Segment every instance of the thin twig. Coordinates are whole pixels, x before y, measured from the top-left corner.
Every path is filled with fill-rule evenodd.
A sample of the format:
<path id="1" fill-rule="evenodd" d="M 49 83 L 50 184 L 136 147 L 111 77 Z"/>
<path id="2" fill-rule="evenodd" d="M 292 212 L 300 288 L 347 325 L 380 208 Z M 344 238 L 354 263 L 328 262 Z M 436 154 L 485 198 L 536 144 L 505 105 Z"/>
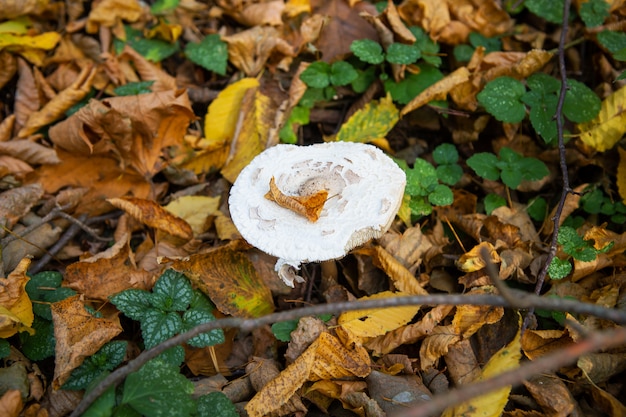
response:
<path id="1" fill-rule="evenodd" d="M 92 228 L 82 221 L 64 212 L 59 212 L 59 216 L 75 224 L 81 228 L 85 232 L 95 239 L 104 242 L 110 242 L 114 238 L 107 238 L 99 236 L 98 232 Z"/>
<path id="2" fill-rule="evenodd" d="M 567 78 L 565 63 L 565 46 L 568 27 L 569 11 L 571 0 L 565 0 L 564 3 L 562 29 L 559 44 L 558 54 L 559 64 L 559 70 L 561 78 L 561 86 L 558 99 L 555 117 L 557 130 L 558 144 L 563 186 L 561 196 L 559 201 L 553 218 L 554 226 L 549 250 L 543 266 L 538 275 L 535 290 L 535 294 L 540 294 L 551 263 L 557 253 L 558 236 L 560 228 L 560 219 L 565 203 L 567 195 L 572 192 L 569 182 L 568 168 L 566 161 L 566 152 L 563 131 L 563 108 L 566 94 L 568 89 Z M 535 311 L 531 309 L 525 317 L 523 328 L 527 327 L 530 317 Z"/>
<path id="3" fill-rule="evenodd" d="M 409 417 L 425 417 L 438 415 L 447 408 L 470 400 L 476 397 L 507 386 L 519 385 L 525 380 L 535 375 L 555 370 L 573 363 L 584 354 L 621 345 L 626 343 L 626 328 L 620 327 L 608 331 L 593 333 L 589 338 L 550 354 L 528 362 L 515 369 L 500 374 L 487 380 L 470 384 L 434 397 L 431 401 L 425 402 L 396 416 Z"/>
<path id="4" fill-rule="evenodd" d="M 484 245 L 480 250 L 480 255 L 483 259 L 485 263 L 486 267 L 486 271 L 490 279 L 493 284 L 497 289 L 502 297 L 509 303 L 510 307 L 517 308 L 521 308 L 517 304 L 518 299 L 511 293 L 506 285 L 500 280 L 497 268 L 491 259 L 489 251 Z"/>
<path id="5" fill-rule="evenodd" d="M 46 251 L 46 252 L 37 262 L 33 263 L 29 269 L 29 273 L 34 274 L 38 273 L 45 266 L 51 261 L 54 257 L 82 228 L 76 223 L 72 223 L 64 233 L 55 244 Z M 84 214 L 79 217 L 79 221 L 82 222 L 88 217 Z"/>
<path id="6" fill-rule="evenodd" d="M 127 365 L 119 368 L 110 374 L 91 391 L 87 393 L 70 417 L 79 417 L 98 398 L 111 386 L 118 386 L 129 374 L 138 370 L 147 362 L 171 347 L 177 346 L 200 334 L 219 328 L 238 328 L 245 332 L 261 326 L 278 322 L 297 319 L 301 317 L 325 314 L 337 314 L 344 311 L 412 305 L 432 306 L 437 305 L 472 305 L 509 306 L 508 302 L 501 296 L 491 295 L 459 295 L 437 294 L 424 296 L 409 296 L 325 304 L 280 312 L 253 319 L 229 318 L 220 319 L 199 325 L 188 331 L 173 337 L 154 347 L 143 352 L 133 360 L 129 361 Z M 554 311 L 565 311 L 581 314 L 589 314 L 621 324 L 626 324 L 626 311 L 606 308 L 598 305 L 563 299 L 541 297 L 521 291 L 509 289 L 520 309 L 534 307 Z"/>
<path id="7" fill-rule="evenodd" d="M 13 233 L 5 238 L 0 242 L 1 245 L 4 246 L 11 242 L 27 235 L 33 231 L 40 227 L 44 224 L 53 220 L 61 216 L 61 213 L 71 205 L 67 205 L 65 206 L 59 206 L 54 208 L 46 215 L 38 220 L 37 222 L 30 225 L 21 230 L 19 233 Z"/>

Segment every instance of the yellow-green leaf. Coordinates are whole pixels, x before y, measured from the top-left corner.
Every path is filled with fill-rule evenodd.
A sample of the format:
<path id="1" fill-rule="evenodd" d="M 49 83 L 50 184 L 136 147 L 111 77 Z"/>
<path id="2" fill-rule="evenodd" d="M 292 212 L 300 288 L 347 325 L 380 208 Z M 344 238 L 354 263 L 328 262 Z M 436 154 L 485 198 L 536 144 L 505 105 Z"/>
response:
<path id="1" fill-rule="evenodd" d="M 393 103 L 391 97 L 388 93 L 387 96 L 378 101 L 373 101 L 369 103 L 362 109 L 353 114 L 341 128 L 336 137 L 337 141 L 344 141 L 368 143 L 377 140 L 383 139 L 394 126 L 399 118 L 399 111 Z"/>
<path id="2" fill-rule="evenodd" d="M 601 109 L 597 117 L 589 122 L 578 124 L 577 127 L 581 131 L 580 138 L 584 143 L 598 151 L 602 152 L 612 148 L 621 138 L 626 131 L 626 105 L 626 87 L 622 87 L 606 98 L 602 103 Z"/>

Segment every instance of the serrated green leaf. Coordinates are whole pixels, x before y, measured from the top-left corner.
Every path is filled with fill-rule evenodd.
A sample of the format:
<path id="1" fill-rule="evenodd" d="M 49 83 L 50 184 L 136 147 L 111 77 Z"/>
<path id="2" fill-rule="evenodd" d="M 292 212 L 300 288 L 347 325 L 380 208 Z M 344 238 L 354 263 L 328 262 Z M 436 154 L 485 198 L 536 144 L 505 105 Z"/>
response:
<path id="1" fill-rule="evenodd" d="M 626 33 L 622 32 L 614 31 L 606 29 L 597 34 L 597 38 L 600 43 L 607 49 L 612 53 L 616 53 L 622 49 L 626 48 Z"/>
<path id="2" fill-rule="evenodd" d="M 397 83 L 391 79 L 385 80 L 384 83 L 385 91 L 389 92 L 394 100 L 395 101 L 401 104 L 407 104 L 420 93 L 427 88 L 443 78 L 443 74 L 436 68 L 429 64 L 419 64 L 419 73 L 415 74 L 411 73 L 406 76 L 405 79 Z"/>
<path id="3" fill-rule="evenodd" d="M 543 162 L 536 158 L 532 157 L 526 157 L 521 160 L 519 166 L 523 180 L 532 181 L 536 181 L 541 179 L 550 174 L 547 166 Z"/>
<path id="4" fill-rule="evenodd" d="M 187 343 L 192 346 L 197 347 L 202 347 L 213 346 L 219 344 L 224 343 L 225 339 L 224 334 L 222 329 L 214 329 L 209 332 L 201 334 L 190 339 Z M 187 310 L 183 315 L 183 331 L 189 330 L 198 325 L 209 322 L 214 321 L 215 317 L 211 313 L 200 310 Z"/>
<path id="5" fill-rule="evenodd" d="M 368 66 L 366 70 L 357 70 L 358 77 L 354 80 L 351 84 L 352 89 L 357 93 L 361 93 L 365 92 L 370 85 L 376 80 L 376 67 L 372 66 Z"/>
<path id="6" fill-rule="evenodd" d="M 381 98 L 379 101 L 372 101 L 356 112 L 342 125 L 336 137 L 338 141 L 358 142 L 367 143 L 379 139 L 384 138 L 387 134 L 394 126 L 399 118 L 399 111 L 393 103 L 390 96 Z"/>
<path id="7" fill-rule="evenodd" d="M 436 167 L 437 176 L 440 181 L 445 184 L 449 185 L 453 185 L 457 183 L 461 178 L 463 174 L 463 170 L 460 165 L 456 164 L 447 164 L 443 165 L 440 165 Z"/>
<path id="8" fill-rule="evenodd" d="M 527 211 L 529 215 L 532 219 L 536 221 L 543 222 L 547 214 L 548 206 L 547 201 L 542 197 L 538 197 L 530 201 L 528 206 Z"/>
<path id="9" fill-rule="evenodd" d="M 145 58 L 154 62 L 159 62 L 179 51 L 179 47 L 178 43 L 169 43 L 164 41 L 153 39 L 146 39 L 144 38 L 141 30 L 131 28 L 130 26 L 125 26 L 127 43 L 136 51 Z"/>
<path id="10" fill-rule="evenodd" d="M 79 390 L 84 389 L 106 371 L 110 371 L 116 368 L 125 358 L 128 342 L 124 341 L 111 341 L 106 344 L 97 352 L 93 355 L 86 358 L 80 366 L 72 371 L 70 377 L 64 384 L 62 388 L 68 390 Z"/>
<path id="11" fill-rule="evenodd" d="M 596 259 L 597 253 L 595 249 L 589 246 L 584 246 L 586 247 L 581 247 L 571 253 L 571 256 L 575 259 L 584 262 L 590 262 Z M 588 243 L 585 244 L 588 245 Z"/>
<path id="12" fill-rule="evenodd" d="M 168 269 L 162 274 L 156 282 L 152 290 L 151 301 L 153 306 L 164 311 L 183 311 L 187 309 L 193 297 L 193 289 L 188 279 L 181 273 Z"/>
<path id="13" fill-rule="evenodd" d="M 490 193 L 485 197 L 484 201 L 485 213 L 489 215 L 498 207 L 506 206 L 506 199 L 501 196 L 496 194 Z"/>
<path id="14" fill-rule="evenodd" d="M 141 414 L 152 417 L 189 417 L 195 405 L 191 397 L 194 389 L 193 383 L 179 373 L 177 368 L 157 360 L 153 360 L 145 364 L 139 371 L 129 375 L 124 384 L 122 403 L 130 405 Z"/>
<path id="15" fill-rule="evenodd" d="M 413 45 L 409 45 L 398 43 L 391 43 L 387 49 L 386 54 L 386 60 L 389 62 L 394 64 L 407 65 L 411 64 L 417 61 L 421 56 L 421 51 Z"/>
<path id="16" fill-rule="evenodd" d="M 205 294 L 195 288 L 193 291 L 193 296 L 189 308 L 190 309 L 198 310 L 207 312 L 211 314 L 215 309 L 215 307 L 208 297 Z"/>
<path id="17" fill-rule="evenodd" d="M 184 361 L 185 357 L 185 351 L 183 347 L 179 345 L 180 346 L 175 346 L 169 349 L 157 356 L 156 360 L 162 361 L 162 362 L 179 368 Z"/>
<path id="18" fill-rule="evenodd" d="M 134 320 L 139 321 L 144 317 L 147 312 L 152 310 L 151 295 L 148 291 L 137 289 L 129 289 L 121 292 L 110 297 L 111 303 L 126 316 Z"/>
<path id="19" fill-rule="evenodd" d="M 153 79 L 152 81 L 130 82 L 124 85 L 116 87 L 113 91 L 115 95 L 120 96 L 129 96 L 150 93 L 152 92 L 151 87 L 154 83 Z"/>
<path id="20" fill-rule="evenodd" d="M 351 83 L 358 78 L 358 74 L 352 65 L 347 62 L 343 61 L 338 61 L 331 64 L 330 75 L 330 83 L 335 86 L 343 86 Z"/>
<path id="21" fill-rule="evenodd" d="M 530 90 L 522 97 L 522 101 L 530 107 L 530 113 L 529 117 L 532 125 L 535 130 L 543 139 L 547 144 L 551 144 L 555 142 L 557 138 L 557 127 L 555 117 L 558 98 L 555 94 L 545 94 L 539 90 Z"/>
<path id="22" fill-rule="evenodd" d="M 383 48 L 376 42 L 370 39 L 363 39 L 361 40 L 356 40 L 351 43 L 350 50 L 362 61 L 371 64 L 381 64 L 384 60 Z"/>
<path id="23" fill-rule="evenodd" d="M 224 393 L 217 391 L 202 396 L 198 398 L 197 412 L 199 417 L 211 417 L 215 416 L 224 417 L 239 417 L 236 407 L 233 404 Z"/>
<path id="24" fill-rule="evenodd" d="M 310 108 L 299 105 L 293 108 L 289 118 L 285 124 L 279 132 L 279 137 L 282 142 L 286 143 L 295 144 L 298 139 L 295 129 L 300 126 L 307 125 L 309 122 Z"/>
<path id="25" fill-rule="evenodd" d="M 459 44 L 454 47 L 453 52 L 454 58 L 459 62 L 468 62 L 471 58 L 475 50 L 472 46 L 465 44 Z"/>
<path id="26" fill-rule="evenodd" d="M 552 23 L 561 24 L 563 19 L 564 0 L 527 0 L 523 3 L 531 12 L 539 16 Z"/>
<path id="27" fill-rule="evenodd" d="M 189 60 L 202 67 L 210 71 L 212 71 L 220 75 L 226 75 L 228 56 L 228 47 L 226 43 L 222 41 L 220 35 L 216 34 L 207 35 L 200 43 L 189 43 L 185 48 L 185 54 Z"/>
<path id="28" fill-rule="evenodd" d="M 557 79 L 547 74 L 543 73 L 536 73 L 527 78 L 527 83 L 528 87 L 532 90 L 536 90 L 545 94 L 558 93 L 561 87 L 561 82 Z"/>
<path id="29" fill-rule="evenodd" d="M 411 210 L 411 214 L 415 216 L 426 216 L 431 214 L 433 209 L 432 205 L 428 201 L 427 196 L 411 196 L 409 203 L 409 207 Z"/>
<path id="30" fill-rule="evenodd" d="M 579 13 L 586 27 L 590 28 L 598 26 L 603 24 L 606 18 L 609 16 L 610 4 L 603 0 L 590 0 L 586 2 L 581 4 Z"/>
<path id="31" fill-rule="evenodd" d="M 427 63 L 435 67 L 439 67 L 442 63 L 442 59 L 439 55 L 440 49 L 439 44 L 433 41 L 427 33 L 421 28 L 417 26 L 411 26 L 409 29 L 416 39 L 414 46 L 421 51 L 421 59 Z"/>
<path id="32" fill-rule="evenodd" d="M 588 87 L 584 84 L 575 80 L 568 79 L 568 90 L 565 97 L 563 108 L 563 112 L 566 117 L 574 122 L 579 123 L 587 122 L 595 118 L 600 111 L 601 105 L 602 104 L 600 98 Z"/>
<path id="33" fill-rule="evenodd" d="M 291 339 L 291 333 L 296 329 L 298 324 L 298 320 L 291 320 L 287 321 L 279 322 L 272 324 L 271 328 L 272 332 L 276 338 L 280 341 L 285 342 L 289 342 Z"/>
<path id="34" fill-rule="evenodd" d="M 500 171 L 497 167 L 498 159 L 494 154 L 490 153 L 478 153 L 473 155 L 467 159 L 467 163 L 476 173 L 478 175 L 483 178 L 493 181 L 497 181 L 500 177 Z"/>
<path id="35" fill-rule="evenodd" d="M 31 360 L 38 361 L 51 357 L 55 355 L 55 350 L 56 340 L 54 336 L 53 325 L 51 321 L 43 319 L 39 316 L 35 316 L 33 323 L 31 326 L 35 331 L 34 335 L 30 335 L 26 332 L 19 333 L 19 337 L 21 342 L 21 352 Z"/>
<path id="36" fill-rule="evenodd" d="M 146 312 L 140 321 L 145 347 L 149 349 L 181 332 L 183 328 L 183 322 L 181 316 L 176 312 L 170 312 L 166 313 L 155 309 L 153 309 Z"/>
<path id="37" fill-rule="evenodd" d="M 476 47 L 481 46 L 485 48 L 485 53 L 488 53 L 502 50 L 502 43 L 499 37 L 487 37 L 477 32 L 471 32 L 468 38 L 472 46 Z"/>
<path id="38" fill-rule="evenodd" d="M 571 263 L 567 260 L 562 260 L 555 257 L 552 261 L 548 269 L 548 273 L 551 279 L 559 280 L 565 278 L 571 272 L 572 268 Z"/>
<path id="39" fill-rule="evenodd" d="M 458 152 L 456 148 L 453 144 L 447 143 L 443 143 L 435 148 L 433 152 L 433 160 L 438 164 L 456 164 L 458 160 L 459 156 Z"/>
<path id="40" fill-rule="evenodd" d="M 505 166 L 501 171 L 501 176 L 502 182 L 510 188 L 515 189 L 520 185 L 523 178 L 522 173 L 514 166 Z"/>
<path id="41" fill-rule="evenodd" d="M 300 74 L 300 78 L 307 86 L 315 88 L 324 88 L 330 86 L 330 78 L 331 68 L 329 64 L 325 62 L 321 61 L 317 61 L 312 63 Z"/>
<path id="42" fill-rule="evenodd" d="M 405 193 L 414 196 L 427 196 L 432 189 L 437 185 L 438 181 L 436 169 L 426 160 L 419 158 L 414 162 L 414 167 L 405 171 L 407 180 L 407 184 L 405 189 Z"/>
<path id="43" fill-rule="evenodd" d="M 525 107 L 521 101 L 522 96 L 526 93 L 525 86 L 519 81 L 511 77 L 506 76 L 495 79 L 489 82 L 477 96 L 478 100 L 483 107 L 499 121 L 510 123 L 519 123 L 524 119 L 526 114 Z"/>
<path id="44" fill-rule="evenodd" d="M 439 184 L 435 186 L 433 191 L 428 195 L 428 199 L 431 204 L 438 206 L 444 206 L 452 204 L 454 200 L 453 192 L 447 185 Z"/>

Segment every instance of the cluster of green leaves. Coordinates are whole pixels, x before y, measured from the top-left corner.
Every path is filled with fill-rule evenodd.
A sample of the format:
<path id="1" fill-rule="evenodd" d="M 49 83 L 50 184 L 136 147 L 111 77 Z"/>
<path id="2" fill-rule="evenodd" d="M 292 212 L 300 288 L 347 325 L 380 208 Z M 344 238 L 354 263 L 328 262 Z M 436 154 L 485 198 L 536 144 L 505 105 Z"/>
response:
<path id="1" fill-rule="evenodd" d="M 128 289 L 110 297 L 111 302 L 126 316 L 140 323 L 141 331 L 146 350 L 178 334 L 186 331 L 200 324 L 216 320 L 212 313 L 214 307 L 208 298 L 198 290 L 194 290 L 186 277 L 182 274 L 168 269 L 158 279 L 151 292 L 138 289 Z M 224 342 L 224 335 L 222 329 L 217 329 L 201 334 L 189 340 L 188 345 L 196 347 L 204 347 L 216 345 Z M 176 346 L 163 353 L 160 358 L 174 366 L 178 366 L 184 361 L 184 350 L 182 346 Z"/>
<path id="2" fill-rule="evenodd" d="M 460 62 L 466 62 L 470 60 L 474 52 L 477 47 L 485 47 L 485 53 L 500 51 L 502 48 L 502 43 L 499 37 L 494 37 L 492 38 L 486 37 L 481 34 L 476 32 L 471 32 L 468 38 L 469 44 L 462 44 L 454 46 L 453 54 L 456 60 Z"/>
<path id="3" fill-rule="evenodd" d="M 503 183 L 510 188 L 515 189 L 520 185 L 523 180 L 534 181 L 541 179 L 548 175 L 549 171 L 546 165 L 541 161 L 533 157 L 525 157 L 518 153 L 507 147 L 502 147 L 500 151 L 499 157 L 492 153 L 486 152 L 474 154 L 467 160 L 467 164 L 481 177 L 492 181 L 497 181 L 501 179 Z"/>
<path id="4" fill-rule="evenodd" d="M 485 87 L 477 96 L 478 100 L 497 120 L 508 123 L 520 123 L 526 116 L 526 106 L 530 107 L 530 117 L 531 125 L 547 144 L 555 144 L 557 138 L 556 121 L 554 117 L 557 108 L 558 96 L 561 86 L 560 81 L 544 73 L 537 73 L 530 76 L 527 80 L 528 91 L 523 83 L 511 77 L 505 76 L 497 78 L 488 83 Z M 563 108 L 563 114 L 571 121 L 577 123 L 588 122 L 597 116 L 601 107 L 601 102 L 597 95 L 584 84 L 575 80 L 568 80 L 568 87 Z"/>
<path id="5" fill-rule="evenodd" d="M 529 11 L 551 23 L 561 24 L 563 20 L 564 0 L 527 0 L 522 3 Z M 581 4 L 580 11 L 580 16 L 586 27 L 595 27 L 601 25 L 609 15 L 610 4 L 603 0 L 590 0 Z M 573 15 L 574 9 L 571 14 Z"/>
<path id="6" fill-rule="evenodd" d="M 580 202 L 580 206 L 586 213 L 596 215 L 601 215 L 609 217 L 610 221 L 618 225 L 624 225 L 626 222 L 626 205 L 621 201 L 616 201 L 603 192 L 601 188 L 593 187 L 582 195 Z"/>
<path id="7" fill-rule="evenodd" d="M 74 290 L 61 286 L 63 277 L 59 272 L 53 271 L 44 271 L 30 277 L 30 279 L 25 288 L 28 295 L 32 302 L 34 317 L 32 327 L 36 332 L 31 335 L 26 332 L 21 332 L 19 336 L 22 347 L 21 350 L 23 354 L 33 361 L 39 361 L 54 356 L 56 341 L 54 335 L 50 304 L 60 301 L 76 294 Z"/>
<path id="8" fill-rule="evenodd" d="M 405 161 L 397 161 L 399 165 L 406 173 L 407 183 L 405 190 L 405 198 L 409 199 L 408 203 L 412 215 L 418 217 L 428 215 L 432 212 L 434 206 L 443 206 L 452 204 L 454 198 L 453 193 L 449 186 L 456 184 L 461 179 L 463 172 L 458 162 L 459 155 L 454 145 L 445 143 L 435 148 L 432 156 L 437 165 L 436 169 L 430 162 L 420 158 L 416 159 L 412 168 L 409 168 Z"/>
<path id="9" fill-rule="evenodd" d="M 609 251 L 613 245 L 612 243 L 599 250 L 595 249 L 591 241 L 585 240 L 580 236 L 573 227 L 567 226 L 562 226 L 559 230 L 558 239 L 558 243 L 561 247 L 564 253 L 569 256 L 565 259 L 554 257 L 548 269 L 548 273 L 551 278 L 556 280 L 564 278 L 571 272 L 572 266 L 570 258 L 584 262 L 590 262 L 596 259 L 597 254 Z"/>
<path id="10" fill-rule="evenodd" d="M 227 44 L 223 42 L 218 34 L 206 35 L 199 43 L 187 43 L 184 49 L 185 56 L 194 63 L 208 70 L 221 75 L 226 75 L 228 57 L 228 51 Z M 126 43 L 148 60 L 155 62 L 159 62 L 171 56 L 180 51 L 181 47 L 178 41 L 172 42 L 168 42 L 164 40 L 146 38 L 141 30 L 133 28 L 129 26 L 125 26 L 126 40 L 114 38 L 114 46 L 117 53 L 121 53 Z M 177 5 L 167 4 L 166 3 L 163 10 L 169 10 Z"/>

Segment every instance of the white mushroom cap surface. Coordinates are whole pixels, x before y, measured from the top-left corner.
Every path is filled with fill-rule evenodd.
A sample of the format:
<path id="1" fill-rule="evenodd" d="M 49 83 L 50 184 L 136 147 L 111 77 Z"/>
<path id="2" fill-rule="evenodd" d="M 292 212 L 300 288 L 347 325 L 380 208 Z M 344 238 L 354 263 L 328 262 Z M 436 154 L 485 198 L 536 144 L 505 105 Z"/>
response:
<path id="1" fill-rule="evenodd" d="M 402 202 L 406 179 L 405 174 L 394 161 L 375 146 L 350 142 L 331 142 L 307 146 L 279 145 L 269 148 L 257 156 L 242 170 L 230 191 L 229 205 L 232 221 L 247 242 L 269 254 L 279 258 L 275 268 L 286 284 L 293 287 L 293 280 L 298 278 L 293 273 L 289 274 L 286 267 L 291 266 L 298 269 L 301 263 L 341 258 L 351 249 L 385 233 L 390 226 Z M 306 196 L 325 189 L 329 192 L 318 221 L 313 222 L 265 197 L 272 176 L 281 192 L 288 196 Z"/>

